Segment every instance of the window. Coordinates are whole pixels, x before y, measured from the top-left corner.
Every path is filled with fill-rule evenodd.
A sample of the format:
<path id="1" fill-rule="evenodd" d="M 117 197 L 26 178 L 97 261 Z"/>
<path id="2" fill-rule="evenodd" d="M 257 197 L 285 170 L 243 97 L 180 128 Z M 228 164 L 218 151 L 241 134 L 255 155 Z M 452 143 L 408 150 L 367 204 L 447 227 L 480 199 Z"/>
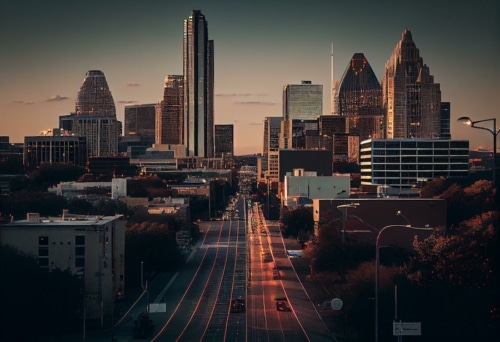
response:
<path id="1" fill-rule="evenodd" d="M 42 256 L 46 257 L 50 254 L 49 253 L 48 247 L 39 247 L 39 251 L 38 253 L 39 257 L 43 257 Z"/>
<path id="2" fill-rule="evenodd" d="M 49 244 L 49 240 L 48 236 L 39 236 L 39 240 L 38 244 L 41 245 L 47 245 Z"/>
<path id="3" fill-rule="evenodd" d="M 85 236 L 83 235 L 79 235 L 75 236 L 75 245 L 85 245 Z"/>
<path id="4" fill-rule="evenodd" d="M 85 267 L 85 258 L 75 258 L 75 267 Z"/>
<path id="5" fill-rule="evenodd" d="M 85 247 L 75 247 L 75 256 L 85 256 Z"/>

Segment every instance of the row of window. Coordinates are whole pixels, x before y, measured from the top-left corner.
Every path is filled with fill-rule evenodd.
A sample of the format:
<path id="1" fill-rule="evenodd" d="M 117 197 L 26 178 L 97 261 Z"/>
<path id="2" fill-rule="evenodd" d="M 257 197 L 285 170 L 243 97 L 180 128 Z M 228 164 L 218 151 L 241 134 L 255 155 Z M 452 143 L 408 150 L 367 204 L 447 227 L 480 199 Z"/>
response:
<path id="1" fill-rule="evenodd" d="M 39 266 L 44 268 L 48 268 L 49 264 L 49 236 L 39 236 L 38 241 L 38 262 Z M 85 267 L 85 235 L 76 235 L 75 238 L 75 267 Z"/>

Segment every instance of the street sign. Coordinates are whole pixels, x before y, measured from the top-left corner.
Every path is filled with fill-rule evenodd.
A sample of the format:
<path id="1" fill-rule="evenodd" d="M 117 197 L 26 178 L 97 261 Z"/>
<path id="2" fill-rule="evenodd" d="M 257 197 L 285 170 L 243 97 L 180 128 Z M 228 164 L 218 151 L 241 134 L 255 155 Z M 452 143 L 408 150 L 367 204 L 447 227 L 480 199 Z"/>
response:
<path id="1" fill-rule="evenodd" d="M 396 336 L 420 336 L 421 334 L 421 322 L 393 322 L 393 335 Z"/>

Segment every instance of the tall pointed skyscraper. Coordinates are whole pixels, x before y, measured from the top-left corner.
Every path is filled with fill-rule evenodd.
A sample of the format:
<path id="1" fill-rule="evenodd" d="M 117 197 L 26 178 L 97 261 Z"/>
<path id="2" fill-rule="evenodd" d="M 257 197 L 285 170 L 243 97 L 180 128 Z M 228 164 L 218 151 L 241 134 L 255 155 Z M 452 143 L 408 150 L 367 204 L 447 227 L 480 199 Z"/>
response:
<path id="1" fill-rule="evenodd" d="M 440 123 L 441 93 L 439 83 L 434 83 L 434 78 L 430 73 L 429 68 L 424 63 L 414 42 L 410 31 L 407 29 L 402 32 L 402 37 L 396 46 L 390 58 L 386 63 L 384 79 L 382 83 L 383 103 L 386 109 L 386 135 L 387 139 L 400 138 L 439 138 L 441 134 Z"/>
<path id="2" fill-rule="evenodd" d="M 80 90 L 77 95 L 76 108 L 76 117 L 73 123 L 73 133 L 87 138 L 87 156 L 110 156 L 118 153 L 118 141 L 122 130 L 121 123 L 116 120 L 116 111 L 114 101 L 103 72 L 98 70 L 91 70 L 87 72 Z"/>
<path id="3" fill-rule="evenodd" d="M 183 59 L 184 87 L 184 136 L 188 156 L 210 157 L 214 157 L 214 45 L 213 40 L 208 40 L 208 26 L 204 15 L 198 10 L 192 10 L 189 17 L 184 22 Z"/>
<path id="4" fill-rule="evenodd" d="M 360 136 L 360 141 L 371 138 L 377 139 L 384 138 L 383 126 L 383 122 L 382 92 L 380 84 L 363 53 L 355 53 L 351 59 L 342 77 L 339 85 L 336 89 L 334 106 L 338 112 L 336 114 L 346 117 L 347 128 L 347 132 L 352 135 L 356 134 Z"/>

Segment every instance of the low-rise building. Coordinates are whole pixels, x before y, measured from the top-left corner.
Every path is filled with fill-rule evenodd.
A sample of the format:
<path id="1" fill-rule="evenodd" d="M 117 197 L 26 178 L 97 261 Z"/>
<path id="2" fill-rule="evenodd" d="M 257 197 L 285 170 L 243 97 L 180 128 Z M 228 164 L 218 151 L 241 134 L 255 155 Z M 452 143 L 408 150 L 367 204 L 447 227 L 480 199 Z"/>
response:
<path id="1" fill-rule="evenodd" d="M 0 225 L 0 244 L 5 245 L 10 245 L 22 252 L 37 258 L 39 266 L 49 271 L 57 269 L 68 271 L 81 277 L 84 291 L 85 319 L 103 327 L 105 321 L 109 321 L 112 316 L 113 305 L 118 293 L 122 293 L 125 286 L 124 258 L 125 254 L 125 222 L 123 216 L 93 216 L 73 215 L 65 212 L 62 217 L 54 218 L 41 218 L 39 214 L 29 213 L 26 220 L 15 221 Z"/>

